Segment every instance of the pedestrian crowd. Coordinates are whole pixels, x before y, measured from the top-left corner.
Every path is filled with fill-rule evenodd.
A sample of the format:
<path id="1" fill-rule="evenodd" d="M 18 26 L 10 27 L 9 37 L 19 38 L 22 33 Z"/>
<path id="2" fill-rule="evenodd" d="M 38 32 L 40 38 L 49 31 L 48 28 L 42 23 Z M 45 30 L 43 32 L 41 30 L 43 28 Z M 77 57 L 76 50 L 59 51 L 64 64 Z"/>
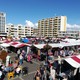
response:
<path id="1" fill-rule="evenodd" d="M 0 64 L 0 80 L 4 80 L 4 79 L 6 76 L 7 75 L 10 73 L 13 73 L 14 76 L 18 76 L 22 74 L 23 75 L 24 74 L 28 74 L 28 67 L 27 66 L 25 67 L 22 66 L 23 62 L 23 60 L 27 59 L 27 62 L 31 62 L 31 56 L 29 55 L 30 56 L 28 60 L 28 56 L 25 56 L 25 51 L 23 49 L 22 51 L 18 50 L 16 56 L 12 62 L 11 57 L 12 56 L 7 55 L 6 60 L 6 64 L 4 61 L 3 63 L 1 59 Z M 12 76 L 11 75 L 11 77 L 12 77 Z"/>
<path id="2" fill-rule="evenodd" d="M 45 58 L 44 65 L 40 65 L 40 66 L 37 70 L 34 76 L 34 80 L 56 80 L 56 77 L 57 75 L 60 76 L 58 75 L 62 76 L 63 75 L 63 80 L 67 80 L 67 76 L 65 74 L 60 74 L 60 68 L 61 64 L 60 60 L 55 60 L 55 58 L 59 58 L 69 56 L 71 56 L 77 53 L 77 51 L 76 53 L 77 49 L 71 49 L 67 48 L 63 49 L 54 49 L 49 51 L 48 49 L 48 54 L 46 55 L 47 57 L 47 61 Z M 2 62 L 0 62 L 0 80 L 3 80 L 5 77 L 5 75 L 11 72 L 14 72 L 14 76 L 20 76 L 22 74 L 28 74 L 28 67 L 27 66 L 23 68 L 22 65 L 24 61 L 24 60 L 30 63 L 32 63 L 32 57 L 31 53 L 27 54 L 26 53 L 24 50 L 19 50 L 21 49 L 17 50 L 17 53 L 15 59 L 14 57 L 14 61 L 11 61 L 11 57 L 8 55 L 7 54 L 6 60 L 6 64 Z M 48 59 L 52 58 L 50 57 L 53 56 L 53 62 L 52 62 Z M 45 54 L 47 53 L 42 52 Z"/>

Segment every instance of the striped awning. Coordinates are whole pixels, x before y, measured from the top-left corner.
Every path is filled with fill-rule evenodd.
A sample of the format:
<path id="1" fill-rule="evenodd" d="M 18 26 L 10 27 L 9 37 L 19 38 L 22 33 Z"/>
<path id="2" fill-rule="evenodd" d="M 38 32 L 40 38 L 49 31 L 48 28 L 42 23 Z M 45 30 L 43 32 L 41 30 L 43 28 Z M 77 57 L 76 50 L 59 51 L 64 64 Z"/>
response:
<path id="1" fill-rule="evenodd" d="M 75 68 L 79 68 L 80 66 L 80 55 L 76 55 L 69 57 L 64 60 L 66 61 L 72 66 Z"/>

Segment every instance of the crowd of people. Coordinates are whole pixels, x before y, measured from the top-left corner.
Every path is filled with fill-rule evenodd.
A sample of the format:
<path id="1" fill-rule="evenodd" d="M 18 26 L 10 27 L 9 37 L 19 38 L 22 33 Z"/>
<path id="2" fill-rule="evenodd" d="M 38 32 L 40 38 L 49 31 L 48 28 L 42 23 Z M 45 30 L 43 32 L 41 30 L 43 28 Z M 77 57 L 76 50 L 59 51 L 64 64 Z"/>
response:
<path id="1" fill-rule="evenodd" d="M 76 68 L 73 68 L 68 64 L 64 62 L 64 59 L 69 56 L 69 57 L 75 55 L 79 54 L 78 47 L 79 46 L 74 46 L 76 47 L 66 47 L 61 49 L 59 48 L 55 48 L 51 50 L 52 49 L 48 50 L 48 54 L 49 55 L 44 55 L 47 56 L 47 61 L 45 57 L 44 64 L 45 69 L 50 73 L 46 75 L 47 79 L 48 80 L 75 80 L 73 78 L 74 74 L 72 77 L 71 72 L 74 72 L 72 71 Z M 42 77 L 41 72 L 39 68 L 38 71 L 35 73 L 39 72 L 39 79 L 34 79 L 37 80 L 44 80 L 46 79 L 42 79 L 43 75 Z M 41 52 L 41 54 L 46 54 L 47 52 L 43 52 L 45 51 Z"/>
<path id="2" fill-rule="evenodd" d="M 11 56 L 7 55 L 6 60 L 6 64 L 4 61 L 3 63 L 1 59 L 0 64 L 0 80 L 4 80 L 4 79 L 6 75 L 7 74 L 11 72 L 14 72 L 14 76 L 18 76 L 17 75 L 19 76 L 21 74 L 28 74 L 28 68 L 26 64 L 26 67 L 22 67 L 23 61 L 23 60 L 28 59 L 25 61 L 30 62 L 31 62 L 31 55 L 27 55 L 26 57 L 25 52 L 23 49 L 22 51 L 18 50 L 16 56 L 14 57 L 14 61 L 11 60 Z"/>
<path id="3" fill-rule="evenodd" d="M 51 66 L 50 71 L 49 73 L 43 64 L 41 64 L 39 68 L 37 70 L 34 76 L 34 80 L 55 80 L 55 71 L 54 69 L 53 71 Z M 51 72 L 51 73 L 50 74 L 50 72 Z M 54 73 L 53 74 L 53 72 L 54 72 Z M 53 75 L 53 76 L 52 77 L 52 75 Z"/>
<path id="4" fill-rule="evenodd" d="M 75 48 L 68 47 L 66 47 L 61 49 L 59 48 L 53 48 L 51 49 L 46 51 L 46 50 L 41 51 L 40 58 L 40 60 L 42 56 L 42 60 L 44 57 L 44 63 L 41 65 L 40 66 L 37 70 L 34 76 L 34 80 L 54 80 L 58 79 L 62 80 L 68 80 L 68 76 L 65 75 L 67 74 L 60 74 L 64 72 L 63 70 L 62 72 L 61 66 L 62 62 L 60 60 L 61 58 L 65 58 L 65 57 L 74 55 L 78 53 L 78 49 L 77 51 L 78 48 L 74 47 Z M 32 51 L 28 53 L 30 54 L 25 54 L 27 53 L 23 50 L 18 49 L 17 52 L 16 57 L 15 55 L 14 61 L 11 61 L 11 59 L 9 55 L 6 55 L 9 57 L 6 57 L 6 64 L 2 62 L 0 62 L 0 80 L 3 80 L 5 77 L 5 75 L 11 72 L 14 72 L 14 76 L 15 76 L 19 75 L 18 76 L 22 74 L 28 74 L 28 68 L 26 64 L 26 67 L 23 68 L 22 65 L 24 60 L 25 60 L 30 63 L 32 63 L 33 55 L 31 55 L 35 53 Z M 53 58 L 51 62 L 50 61 L 51 56 Z M 61 76 L 63 76 L 63 79 L 61 79 L 60 75 Z M 48 53 L 46 52 L 48 51 Z M 46 58 L 47 56 L 47 60 Z M 59 61 L 58 59 L 59 57 Z"/>

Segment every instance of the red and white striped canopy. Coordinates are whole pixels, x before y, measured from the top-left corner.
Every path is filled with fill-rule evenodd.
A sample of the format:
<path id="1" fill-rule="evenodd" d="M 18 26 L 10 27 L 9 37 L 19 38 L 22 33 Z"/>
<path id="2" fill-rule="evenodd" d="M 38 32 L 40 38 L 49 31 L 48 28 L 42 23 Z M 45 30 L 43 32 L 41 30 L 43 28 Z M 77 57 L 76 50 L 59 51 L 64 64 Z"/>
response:
<path id="1" fill-rule="evenodd" d="M 74 55 L 74 56 L 66 58 L 65 61 L 66 61 L 72 66 L 75 68 L 79 68 L 80 66 L 80 55 Z"/>
<path id="2" fill-rule="evenodd" d="M 16 42 L 12 42 L 11 45 L 12 46 L 16 48 L 25 46 L 25 44 L 24 43 Z"/>
<path id="3" fill-rule="evenodd" d="M 16 48 L 25 46 L 25 44 L 20 42 L 16 42 L 10 41 L 12 42 L 4 42 L 7 44 Z"/>

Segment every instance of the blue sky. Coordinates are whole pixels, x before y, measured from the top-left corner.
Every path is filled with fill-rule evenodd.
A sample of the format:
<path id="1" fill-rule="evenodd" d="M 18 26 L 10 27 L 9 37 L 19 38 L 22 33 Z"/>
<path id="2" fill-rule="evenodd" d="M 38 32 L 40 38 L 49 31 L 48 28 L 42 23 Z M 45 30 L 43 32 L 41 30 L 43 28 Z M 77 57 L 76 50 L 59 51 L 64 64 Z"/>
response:
<path id="1" fill-rule="evenodd" d="M 25 24 L 25 21 L 28 20 L 32 22 L 33 23 L 37 23 L 38 21 L 39 20 L 44 18 L 48 18 L 56 16 L 54 15 L 59 16 L 63 15 L 67 16 L 67 20 L 69 24 L 75 24 L 80 25 L 80 0 L 0 0 L 0 10 L 1 12 L 5 12 L 7 16 L 6 15 L 7 23 L 20 24 Z"/>

